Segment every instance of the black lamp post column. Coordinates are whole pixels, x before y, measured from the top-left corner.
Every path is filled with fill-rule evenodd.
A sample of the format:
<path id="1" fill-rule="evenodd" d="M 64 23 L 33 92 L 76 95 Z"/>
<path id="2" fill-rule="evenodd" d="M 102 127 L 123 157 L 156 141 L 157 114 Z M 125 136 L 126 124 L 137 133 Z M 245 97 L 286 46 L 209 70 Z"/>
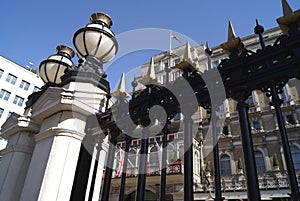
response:
<path id="1" fill-rule="evenodd" d="M 239 117 L 241 133 L 242 142 L 245 165 L 246 174 L 247 186 L 247 191 L 249 200 L 254 201 L 260 201 L 261 199 L 259 188 L 257 173 L 256 168 L 255 158 L 253 148 L 253 143 L 251 133 L 251 129 L 248 116 L 248 106 L 245 102 L 245 99 L 239 99 L 237 104 L 237 108 L 239 113 Z"/>
<path id="2" fill-rule="evenodd" d="M 169 132 L 168 128 L 167 130 L 167 124 L 168 124 L 167 122 L 163 130 L 163 146 L 162 155 L 162 159 L 161 164 L 162 162 L 161 169 L 161 178 L 160 195 L 160 201 L 165 201 L 166 187 L 166 172 L 167 166 L 166 162 L 167 156 L 167 150 L 166 152 L 167 146 L 167 135 Z"/>
<path id="3" fill-rule="evenodd" d="M 122 170 L 121 181 L 120 190 L 119 201 L 123 201 L 124 199 L 125 185 L 126 177 L 126 173 L 128 161 L 128 155 L 130 144 L 132 140 L 130 136 L 126 135 L 125 136 L 125 141 L 126 143 L 123 164 Z"/>
<path id="4" fill-rule="evenodd" d="M 192 129 L 193 121 L 191 117 L 191 114 L 184 114 L 184 151 L 185 149 L 184 158 L 184 201 L 194 201 L 193 192 L 193 152 L 192 133 Z"/>
<path id="5" fill-rule="evenodd" d="M 274 86 L 270 88 L 270 93 L 272 97 L 272 100 L 271 105 L 274 106 L 276 114 L 278 126 L 280 131 L 281 138 L 284 155 L 287 168 L 288 176 L 290 184 L 291 194 L 292 200 L 295 201 L 299 201 L 300 199 L 298 184 L 294 167 L 294 165 L 291 153 L 286 130 L 283 115 L 282 117 L 282 112 L 280 107 L 283 101 L 279 98 L 276 86 Z"/>
<path id="6" fill-rule="evenodd" d="M 117 135 L 112 134 L 110 140 L 110 142 L 107 157 L 105 173 L 104 178 L 104 183 L 102 191 L 102 197 L 101 201 L 107 201 L 109 200 L 109 196 L 111 181 L 112 173 L 113 169 L 113 165 L 115 153 L 115 148 L 117 141 Z"/>
<path id="7" fill-rule="evenodd" d="M 144 201 L 145 189 L 147 165 L 148 147 L 148 142 L 149 130 L 148 128 L 144 128 L 142 131 L 141 148 L 139 156 L 140 157 L 139 168 L 138 181 L 137 186 L 136 197 L 136 201 Z"/>

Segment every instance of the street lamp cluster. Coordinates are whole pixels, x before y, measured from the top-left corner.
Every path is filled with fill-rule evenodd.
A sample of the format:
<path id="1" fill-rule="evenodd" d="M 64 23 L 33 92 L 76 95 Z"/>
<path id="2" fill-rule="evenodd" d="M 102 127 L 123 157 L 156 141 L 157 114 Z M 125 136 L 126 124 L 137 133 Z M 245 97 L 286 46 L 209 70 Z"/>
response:
<path id="1" fill-rule="evenodd" d="M 115 38 L 114 34 L 110 29 L 112 22 L 111 17 L 103 13 L 93 13 L 90 18 L 90 23 L 85 26 L 77 31 L 74 35 L 73 42 L 76 49 L 76 53 L 80 59 L 80 63 L 84 63 L 84 60 L 92 60 L 92 58 L 98 60 L 96 73 L 104 75 L 102 63 L 108 62 L 113 59 L 117 52 L 118 48 L 118 44 Z M 51 56 L 47 59 L 41 62 L 39 68 L 41 77 L 45 83 L 50 83 L 59 84 L 62 82 L 61 78 L 67 70 L 72 69 L 74 64 L 71 60 L 74 56 L 74 51 L 69 47 L 60 44 L 57 48 L 57 54 Z"/>
<path id="2" fill-rule="evenodd" d="M 300 77 L 300 33 L 299 29 L 300 17 L 300 11 L 293 12 L 284 0 L 284 17 L 277 20 L 284 33 L 273 46 L 265 47 L 262 35 L 264 30 L 258 23 L 254 30 L 260 39 L 261 49 L 256 52 L 251 52 L 247 50 L 239 38 L 235 36 L 231 23 L 229 25 L 228 41 L 220 46 L 229 55 L 229 59 L 224 59 L 217 68 L 208 70 L 203 73 L 198 72 L 191 61 L 185 60 L 174 66 L 182 71 L 182 76 L 173 83 L 167 83 L 169 89 L 157 85 L 150 79 L 145 84 L 145 89 L 133 93 L 130 101 L 126 99 L 128 95 L 120 84 L 118 92 L 110 94 L 110 88 L 102 67 L 103 63 L 112 60 L 118 49 L 118 44 L 111 29 L 112 21 L 108 15 L 101 13 L 95 13 L 90 17 L 91 23 L 76 32 L 73 40 L 79 59 L 79 65 L 75 67 L 71 60 L 75 52 L 70 48 L 62 45 L 57 47 L 57 54 L 50 57 L 40 64 L 40 76 L 47 84 L 61 86 L 80 72 L 94 72 L 96 77 L 91 81 L 103 89 L 107 94 L 106 110 L 97 114 L 98 121 L 105 134 L 110 136 L 110 144 L 107 157 L 107 163 L 102 193 L 102 201 L 107 201 L 109 196 L 113 162 L 117 137 L 122 133 L 126 142 L 125 159 L 128 158 L 129 144 L 132 136 L 141 138 L 141 146 L 136 201 L 144 200 L 144 196 L 146 181 L 146 168 L 148 148 L 148 138 L 155 123 L 152 119 L 159 120 L 162 125 L 162 131 L 164 135 L 163 147 L 167 146 L 166 135 L 168 131 L 168 123 L 178 113 L 182 113 L 184 117 L 184 144 L 185 148 L 184 161 L 184 201 L 193 201 L 193 174 L 192 127 L 193 123 L 192 116 L 200 106 L 204 108 L 213 115 L 217 106 L 224 100 L 220 97 L 217 102 L 213 102 L 210 97 L 209 88 L 219 88 L 223 82 L 227 98 L 231 98 L 237 101 L 244 157 L 249 200 L 261 200 L 260 195 L 253 149 L 253 145 L 248 117 L 248 107 L 245 101 L 253 90 L 261 90 L 273 98 L 271 104 L 275 107 L 289 178 L 292 201 L 300 200 L 296 177 L 282 114 L 280 107 L 281 103 L 278 94 L 286 82 L 290 79 Z M 215 178 L 215 200 L 222 200 L 219 168 L 219 158 L 217 142 L 215 142 L 214 152 Z M 166 151 L 163 150 L 163 168 L 161 176 L 161 201 L 165 199 L 166 173 Z M 158 105 L 165 109 L 166 119 L 160 119 L 157 115 L 151 116 L 151 107 Z M 126 175 L 123 170 L 121 179 L 120 200 L 123 200 Z M 212 115 L 212 129 L 214 142 L 217 138 L 214 122 L 218 120 Z M 108 107 L 108 101 L 112 95 L 117 99 L 112 107 Z M 136 132 L 137 124 L 141 127 L 139 135 L 132 135 Z M 188 91 L 183 82 L 187 82 L 192 91 Z M 89 82 L 91 78 L 77 78 Z M 211 51 L 207 49 L 207 56 L 210 57 Z M 171 69 L 165 68 L 167 76 Z M 184 102 L 180 102 L 180 97 L 184 97 Z M 219 81 L 214 75 L 220 75 Z M 126 162 L 122 168 L 126 171 Z M 203 77 L 210 78 L 204 81 Z M 122 129 L 117 125 L 123 125 Z M 134 88 L 137 83 L 133 83 Z"/>

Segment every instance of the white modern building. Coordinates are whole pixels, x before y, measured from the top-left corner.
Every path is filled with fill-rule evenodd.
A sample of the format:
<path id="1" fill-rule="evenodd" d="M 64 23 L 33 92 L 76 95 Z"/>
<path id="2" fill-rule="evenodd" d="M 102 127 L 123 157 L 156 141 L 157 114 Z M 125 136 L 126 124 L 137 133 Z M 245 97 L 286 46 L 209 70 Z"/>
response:
<path id="1" fill-rule="evenodd" d="M 12 113 L 23 114 L 26 100 L 28 96 L 34 92 L 38 90 L 43 86 L 43 82 L 33 70 L 30 71 L 8 59 L 0 55 L 0 130 L 2 125 L 6 120 Z M 4 148 L 7 142 L 0 137 L 0 150 Z"/>

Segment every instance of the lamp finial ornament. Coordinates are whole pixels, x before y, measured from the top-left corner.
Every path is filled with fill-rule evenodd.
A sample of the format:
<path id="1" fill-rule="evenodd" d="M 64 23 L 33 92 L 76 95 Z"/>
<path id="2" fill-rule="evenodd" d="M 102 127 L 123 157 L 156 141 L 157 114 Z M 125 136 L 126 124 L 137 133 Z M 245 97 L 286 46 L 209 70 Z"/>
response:
<path id="1" fill-rule="evenodd" d="M 69 47 L 64 45 L 60 45 L 56 47 L 56 50 L 58 54 L 66 54 L 64 55 L 70 58 L 70 59 L 74 57 L 75 55 L 75 53 L 72 48 Z"/>
<path id="2" fill-rule="evenodd" d="M 90 22 L 93 23 L 102 22 L 109 28 L 111 27 L 113 23 L 111 17 L 108 15 L 101 12 L 95 12 L 97 13 L 93 13 L 90 18 Z"/>

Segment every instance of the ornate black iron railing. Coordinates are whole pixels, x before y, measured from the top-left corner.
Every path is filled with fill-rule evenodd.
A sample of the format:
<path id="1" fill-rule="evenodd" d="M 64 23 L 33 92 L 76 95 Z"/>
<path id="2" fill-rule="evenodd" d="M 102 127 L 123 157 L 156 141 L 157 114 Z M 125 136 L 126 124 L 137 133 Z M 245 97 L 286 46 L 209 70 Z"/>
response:
<path id="1" fill-rule="evenodd" d="M 211 88 L 220 88 L 223 83 L 227 99 L 231 98 L 237 101 L 237 107 L 240 125 L 243 150 L 245 161 L 245 178 L 247 186 L 247 192 L 249 200 L 261 200 L 259 186 L 267 188 L 272 183 L 267 179 L 260 179 L 256 169 L 251 132 L 248 113 L 250 109 L 245 102 L 253 90 L 261 90 L 273 99 L 270 103 L 275 109 L 283 149 L 292 201 L 300 200 L 298 185 L 291 155 L 284 121 L 280 107 L 282 103 L 278 95 L 289 79 L 300 79 L 300 42 L 299 19 L 294 16 L 293 20 L 287 20 L 284 25 L 287 35 L 281 35 L 273 45 L 265 47 L 262 35 L 264 29 L 258 24 L 254 31 L 259 37 L 262 48 L 254 52 L 247 50 L 239 39 L 232 34 L 228 42 L 220 46 L 229 54 L 229 58 L 223 59 L 218 67 L 201 73 L 196 71 L 191 61 L 184 61 L 176 65 L 182 72 L 182 76 L 173 83 L 168 83 L 168 89 L 153 83 L 146 84 L 146 88 L 133 93 L 131 100 L 119 99 L 112 108 L 104 114 L 99 115 L 99 121 L 103 128 L 109 130 L 111 134 L 111 146 L 115 145 L 115 139 L 122 131 L 129 135 L 133 133 L 134 126 L 120 128 L 112 121 L 121 122 L 133 122 L 135 126 L 139 124 L 143 128 L 139 136 L 133 136 L 142 138 L 139 164 L 136 201 L 144 201 L 144 196 L 147 171 L 147 162 L 149 127 L 155 125 L 151 118 L 159 120 L 164 126 L 164 131 L 167 131 L 167 122 L 172 119 L 174 115 L 181 112 L 184 117 L 184 146 L 185 150 L 184 157 L 184 201 L 193 201 L 193 171 L 192 130 L 193 121 L 191 117 L 201 106 L 213 115 L 210 120 L 214 123 L 218 120 L 214 115 L 216 107 L 224 101 L 221 96 L 216 98 L 218 102 L 213 102 L 211 96 L 216 94 L 209 94 Z M 226 190 L 222 184 L 222 180 L 219 173 L 219 159 L 216 129 L 213 124 L 212 134 L 215 147 L 214 146 L 215 190 L 215 200 L 222 200 L 221 190 Z M 102 201 L 108 201 L 111 172 L 111 168 L 107 166 L 102 195 Z M 157 116 L 150 117 L 150 109 L 156 105 L 161 106 L 166 111 L 167 119 L 161 119 Z M 109 118 L 114 111 L 122 111 L 123 108 L 129 108 L 129 112 L 119 112 L 115 119 Z M 166 170 L 161 173 L 162 183 L 162 191 L 165 185 Z M 113 148 L 109 148 L 108 161 L 112 160 Z M 239 182 L 231 184 L 237 188 L 241 185 L 244 190 L 244 185 Z M 183 82 L 187 82 L 192 91 L 188 91 Z M 164 192 L 162 192 L 160 200 L 164 200 Z M 198 105 L 192 104 L 195 98 Z M 180 97 L 184 97 L 184 102 L 181 101 Z M 124 186 L 125 176 L 122 181 Z"/>

